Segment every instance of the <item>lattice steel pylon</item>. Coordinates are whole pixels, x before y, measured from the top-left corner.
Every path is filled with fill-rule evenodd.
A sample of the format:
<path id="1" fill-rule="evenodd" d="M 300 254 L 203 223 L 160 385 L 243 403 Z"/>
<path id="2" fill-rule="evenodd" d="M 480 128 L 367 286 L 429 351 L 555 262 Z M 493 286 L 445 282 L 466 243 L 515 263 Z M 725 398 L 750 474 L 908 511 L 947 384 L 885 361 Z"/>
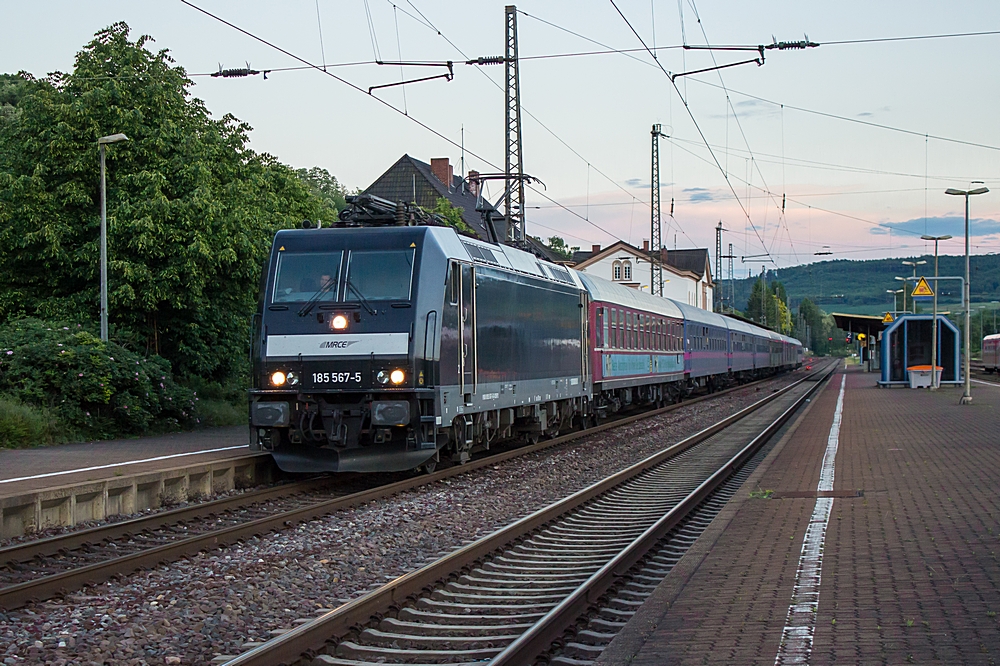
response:
<path id="1" fill-rule="evenodd" d="M 505 217 L 508 241 L 520 244 L 525 243 L 524 186 L 525 179 L 523 171 L 522 152 L 521 117 L 519 86 L 519 74 L 516 11 L 515 5 L 508 5 L 506 9 L 506 41 L 505 64 L 506 96 L 506 113 L 505 208 Z"/>
<path id="2" fill-rule="evenodd" d="M 663 276 L 661 258 L 662 239 L 661 216 L 661 207 L 658 140 L 662 133 L 660 124 L 653 124 L 651 132 L 652 139 L 651 212 L 651 252 L 650 256 L 651 274 L 651 294 L 663 297 Z"/>

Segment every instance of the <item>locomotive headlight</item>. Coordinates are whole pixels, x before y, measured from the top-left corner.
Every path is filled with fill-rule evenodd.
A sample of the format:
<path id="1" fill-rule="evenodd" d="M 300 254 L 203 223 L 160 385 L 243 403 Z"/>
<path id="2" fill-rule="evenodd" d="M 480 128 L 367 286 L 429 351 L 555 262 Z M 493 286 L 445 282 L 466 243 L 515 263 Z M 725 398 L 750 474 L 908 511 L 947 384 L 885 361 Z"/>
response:
<path id="1" fill-rule="evenodd" d="M 271 381 L 272 385 L 277 386 L 282 386 L 286 383 L 287 379 L 286 374 L 281 371 L 275 371 L 271 376 Z"/>
<path id="2" fill-rule="evenodd" d="M 390 378 L 391 382 L 395 385 L 401 384 L 405 379 L 405 374 L 403 370 L 399 369 L 394 369 L 390 374 Z"/>
<path id="3" fill-rule="evenodd" d="M 286 377 L 288 385 L 294 386 L 298 384 L 300 380 L 298 376 L 293 372 L 289 372 Z"/>
<path id="4" fill-rule="evenodd" d="M 376 379 L 379 383 L 383 385 L 388 383 L 390 379 L 390 373 L 384 370 L 382 370 L 377 374 Z"/>
<path id="5" fill-rule="evenodd" d="M 348 325 L 348 321 L 347 317 L 341 314 L 337 314 L 332 320 L 331 325 L 334 330 L 345 330 Z"/>

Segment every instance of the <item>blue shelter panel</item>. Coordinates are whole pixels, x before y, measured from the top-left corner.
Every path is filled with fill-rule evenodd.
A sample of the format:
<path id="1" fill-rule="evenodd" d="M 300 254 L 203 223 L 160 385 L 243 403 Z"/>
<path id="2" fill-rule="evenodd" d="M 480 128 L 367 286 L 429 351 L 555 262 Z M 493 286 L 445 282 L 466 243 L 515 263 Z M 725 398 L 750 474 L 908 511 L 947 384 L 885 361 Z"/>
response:
<path id="1" fill-rule="evenodd" d="M 928 314 L 902 315 L 884 331 L 882 339 L 882 363 L 880 384 L 887 385 L 908 383 L 907 368 L 914 366 L 930 365 L 932 355 L 933 315 Z M 938 315 L 937 364 L 942 368 L 941 383 L 958 383 L 962 382 L 959 363 L 960 345 L 959 329 L 944 315 Z"/>

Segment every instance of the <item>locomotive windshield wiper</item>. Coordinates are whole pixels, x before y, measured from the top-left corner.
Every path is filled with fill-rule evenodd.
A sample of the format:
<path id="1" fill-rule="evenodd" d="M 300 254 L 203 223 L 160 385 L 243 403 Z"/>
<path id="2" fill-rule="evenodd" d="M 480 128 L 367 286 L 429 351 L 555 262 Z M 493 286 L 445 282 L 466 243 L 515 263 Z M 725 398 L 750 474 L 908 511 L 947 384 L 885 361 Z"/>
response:
<path id="1" fill-rule="evenodd" d="M 353 285 L 349 276 L 346 283 L 347 288 L 351 290 L 359 299 L 359 300 L 368 312 L 373 316 L 377 314 L 376 310 L 371 305 L 357 287 Z"/>
<path id="2" fill-rule="evenodd" d="M 307 316 L 315 306 L 318 301 L 322 298 L 324 294 L 328 293 L 335 284 L 337 280 L 331 278 L 326 281 L 302 307 L 298 312 L 298 316 Z"/>

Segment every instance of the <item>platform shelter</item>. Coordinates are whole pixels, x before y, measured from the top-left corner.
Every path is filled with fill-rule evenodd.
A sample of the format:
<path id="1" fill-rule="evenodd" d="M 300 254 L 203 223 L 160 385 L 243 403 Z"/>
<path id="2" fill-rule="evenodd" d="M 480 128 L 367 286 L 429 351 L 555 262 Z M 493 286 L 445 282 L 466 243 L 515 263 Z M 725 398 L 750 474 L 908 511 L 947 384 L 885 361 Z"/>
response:
<path id="1" fill-rule="evenodd" d="M 859 343 L 860 360 L 863 368 L 870 372 L 878 370 L 880 357 L 879 353 L 880 335 L 885 327 L 885 323 L 882 317 L 856 314 L 832 313 L 835 323 L 838 328 L 851 334 L 852 338 Z"/>
<path id="2" fill-rule="evenodd" d="M 887 327 L 882 335 L 881 356 L 881 379 L 878 383 L 882 386 L 909 385 L 907 368 L 915 366 L 930 366 L 932 354 L 932 323 L 934 316 L 930 314 L 904 314 Z M 960 359 L 961 346 L 959 329 L 944 314 L 937 314 L 938 336 L 937 364 L 941 369 L 940 384 L 958 384 L 962 382 Z"/>

